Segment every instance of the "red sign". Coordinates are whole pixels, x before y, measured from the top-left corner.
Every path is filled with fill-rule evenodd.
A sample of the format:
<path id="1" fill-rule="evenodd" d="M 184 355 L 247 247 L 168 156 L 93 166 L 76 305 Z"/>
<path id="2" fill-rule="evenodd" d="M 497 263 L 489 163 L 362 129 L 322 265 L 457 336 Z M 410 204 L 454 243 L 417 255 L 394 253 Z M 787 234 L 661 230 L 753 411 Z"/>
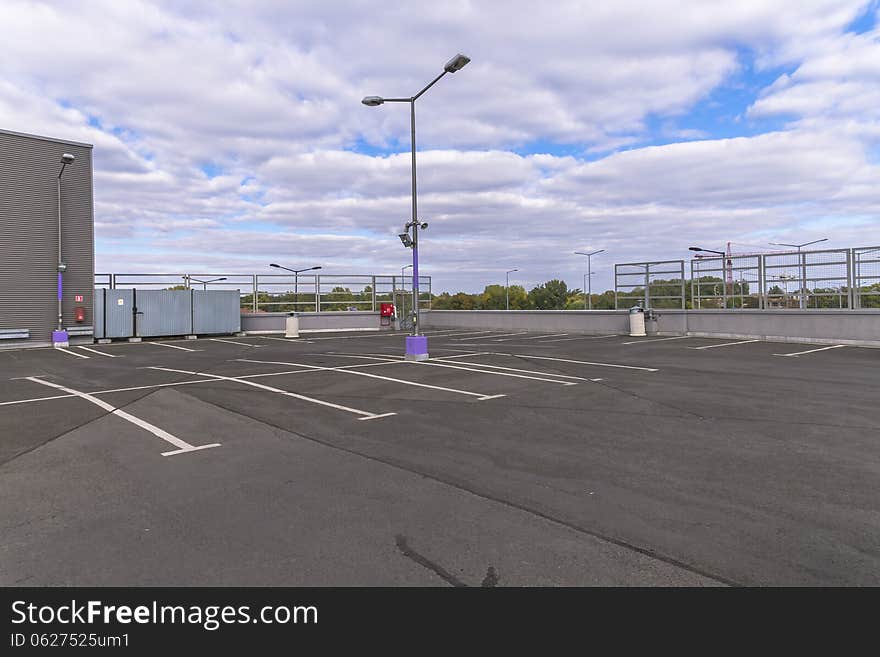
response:
<path id="1" fill-rule="evenodd" d="M 82 295 L 75 295 L 75 302 L 83 302 L 84 300 L 84 296 Z"/>

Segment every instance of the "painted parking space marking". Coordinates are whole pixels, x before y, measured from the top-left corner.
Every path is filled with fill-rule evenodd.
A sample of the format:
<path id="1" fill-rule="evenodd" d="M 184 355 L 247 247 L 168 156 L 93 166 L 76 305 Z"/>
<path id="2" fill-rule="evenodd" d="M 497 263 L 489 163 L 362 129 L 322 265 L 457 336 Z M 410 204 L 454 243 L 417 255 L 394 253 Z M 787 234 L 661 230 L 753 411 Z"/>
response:
<path id="1" fill-rule="evenodd" d="M 501 337 L 512 336 L 518 336 L 527 335 L 527 332 L 517 332 L 515 333 L 505 333 L 488 336 L 480 336 L 457 338 L 456 341 L 465 341 L 483 339 L 492 339 Z"/>
<path id="2" fill-rule="evenodd" d="M 559 333 L 557 334 L 541 335 L 525 337 L 521 338 L 523 340 L 531 340 L 547 338 L 553 338 L 565 336 L 570 335 L 567 333 Z M 502 342 L 508 341 L 508 338 L 503 340 L 498 340 Z"/>
<path id="3" fill-rule="evenodd" d="M 257 336 L 263 339 L 280 341 L 288 343 L 299 343 L 312 344 L 312 341 L 299 338 L 284 338 L 272 336 Z"/>
<path id="4" fill-rule="evenodd" d="M 122 357 L 115 355 L 106 353 L 95 349 L 82 346 L 78 346 L 77 348 L 96 354 L 101 355 L 107 357 L 113 358 Z"/>
<path id="5" fill-rule="evenodd" d="M 619 337 L 619 334 L 608 334 L 606 335 L 601 335 L 597 336 L 587 335 L 565 338 L 562 339 L 546 340 L 547 343 L 563 342 L 576 340 L 591 339 L 601 339 L 615 337 Z"/>
<path id="6" fill-rule="evenodd" d="M 476 397 L 480 400 L 488 400 L 506 396 L 500 394 L 492 395 L 422 383 L 357 371 L 349 367 L 328 367 L 289 362 L 269 361 L 263 361 L 244 359 L 237 359 L 241 362 L 294 366 L 310 368 L 315 370 L 330 371 L 334 371 L 346 374 L 377 379 L 408 385 L 464 395 Z"/>
<path id="7" fill-rule="evenodd" d="M 618 364 L 595 362 L 560 358 L 532 355 L 498 353 L 497 355 L 503 355 L 524 358 L 563 362 L 593 366 L 626 369 L 653 372 L 660 371 L 656 368 L 651 368 Z"/>
<path id="8" fill-rule="evenodd" d="M 91 358 L 83 354 L 77 353 L 68 349 L 61 347 L 55 347 L 54 350 L 75 356 L 79 358 L 86 359 Z"/>
<path id="9" fill-rule="evenodd" d="M 175 446 L 176 450 L 161 453 L 164 457 L 221 446 L 217 443 L 198 446 L 194 446 L 178 438 L 156 426 L 91 395 L 86 393 L 35 377 L 26 377 L 27 380 L 63 391 L 69 394 L 83 399 L 124 420 L 145 430 Z"/>
<path id="10" fill-rule="evenodd" d="M 493 371 L 489 369 L 479 369 L 432 360 L 418 361 L 396 360 L 391 360 L 386 357 L 368 356 L 341 354 L 337 355 L 341 357 L 356 358 L 361 358 L 375 360 L 380 360 L 384 358 L 386 364 L 420 365 L 449 368 L 475 372 L 484 374 L 509 377 L 527 379 L 568 386 L 577 384 L 572 382 L 513 373 Z M 548 376 L 554 376 L 552 373 Z"/>
<path id="11" fill-rule="evenodd" d="M 514 368 L 486 364 L 475 362 L 469 362 L 455 361 L 458 363 L 479 367 L 524 373 L 557 377 L 566 379 L 570 379 L 584 381 L 592 381 L 589 378 L 576 376 L 551 373 Z M 445 361 L 445 358 L 440 358 L 433 360 L 437 361 Z"/>
<path id="12" fill-rule="evenodd" d="M 774 356 L 791 357 L 795 357 L 799 356 L 823 351 L 845 347 L 847 345 L 834 345 L 830 346 L 819 348 L 798 352 L 783 354 L 773 354 Z"/>
<path id="13" fill-rule="evenodd" d="M 752 339 L 750 340 L 746 340 L 726 343 L 707 345 L 699 347 L 688 347 L 689 349 L 698 350 L 703 350 L 715 348 L 731 346 L 757 342 L 761 341 L 757 339 Z"/>
<path id="14" fill-rule="evenodd" d="M 248 343 L 239 342 L 225 339 L 209 338 L 210 341 L 232 344 L 242 346 L 252 347 L 255 348 L 263 346 L 259 345 Z"/>
<path id="15" fill-rule="evenodd" d="M 448 338 L 463 336 L 467 336 L 472 335 L 483 334 L 486 338 L 485 334 L 492 333 L 495 331 L 489 330 L 485 330 L 481 331 L 472 331 L 461 333 L 457 333 L 447 334 L 439 337 Z"/>
<path id="16" fill-rule="evenodd" d="M 358 420 L 369 420 L 392 416 L 397 413 L 390 413 L 378 414 L 337 404 L 276 388 L 238 377 L 232 377 L 200 372 L 188 371 L 154 366 L 149 369 L 206 377 L 234 382 L 290 397 L 354 414 L 361 416 Z"/>
<path id="17" fill-rule="evenodd" d="M 195 349 L 169 344 L 165 342 L 148 342 L 145 344 L 150 344 L 165 347 L 184 351 L 189 352 L 193 352 L 204 351 L 199 349 Z"/>
<path id="18" fill-rule="evenodd" d="M 688 339 L 692 336 L 674 336 L 676 337 L 671 337 L 651 339 L 637 340 L 625 342 L 619 344 L 626 345 L 641 344 L 645 343 L 674 340 Z"/>

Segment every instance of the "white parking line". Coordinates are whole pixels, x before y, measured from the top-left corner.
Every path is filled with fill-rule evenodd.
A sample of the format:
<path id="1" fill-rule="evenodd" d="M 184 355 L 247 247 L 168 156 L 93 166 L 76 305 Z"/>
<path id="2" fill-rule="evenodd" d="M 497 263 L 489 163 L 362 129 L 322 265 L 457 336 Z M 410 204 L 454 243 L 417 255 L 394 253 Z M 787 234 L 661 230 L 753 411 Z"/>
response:
<path id="1" fill-rule="evenodd" d="M 264 361 L 244 359 L 236 359 L 242 362 L 294 366 L 310 368 L 315 370 L 332 371 L 353 375 L 383 380 L 413 386 L 438 390 L 453 393 L 477 397 L 480 400 L 487 400 L 503 397 L 506 395 L 489 395 L 462 390 L 410 381 L 363 372 L 358 371 L 345 367 L 327 367 L 288 362 L 268 361 Z"/>
<path id="2" fill-rule="evenodd" d="M 271 336 L 257 336 L 263 339 L 281 341 L 289 343 L 301 343 L 312 344 L 311 341 L 299 338 L 283 338 Z"/>
<path id="3" fill-rule="evenodd" d="M 831 345 L 833 346 L 824 347 L 805 351 L 783 354 L 772 354 L 775 356 L 790 357 L 794 357 L 832 349 L 835 349 L 844 347 L 847 345 Z"/>
<path id="4" fill-rule="evenodd" d="M 569 335 L 566 333 L 561 333 L 557 334 L 541 335 L 525 337 L 521 338 L 523 340 L 532 340 L 544 338 L 552 338 L 565 336 Z M 500 342 L 510 341 L 508 338 L 503 340 L 497 340 Z"/>
<path id="5" fill-rule="evenodd" d="M 547 340 L 546 343 L 560 342 L 577 340 L 588 339 L 601 339 L 614 337 L 618 337 L 618 334 L 609 334 L 607 335 L 594 336 L 588 335 L 584 335 L 580 336 L 561 339 Z"/>
<path id="6" fill-rule="evenodd" d="M 457 333 L 447 334 L 439 337 L 447 338 L 462 336 L 474 335 L 481 334 L 485 334 L 495 332 L 491 330 L 484 330 L 482 331 L 473 331 L 461 333 Z"/>
<path id="7" fill-rule="evenodd" d="M 655 368 L 639 367 L 626 365 L 595 362 L 566 359 L 532 355 L 512 354 L 499 353 L 495 355 L 511 356 L 515 357 L 564 362 L 594 366 L 616 368 L 638 370 L 642 371 L 655 372 L 660 370 Z"/>
<path id="8" fill-rule="evenodd" d="M 501 337 L 512 336 L 516 336 L 527 335 L 527 332 L 517 332 L 515 333 L 499 334 L 488 336 L 484 336 L 466 337 L 455 340 L 458 341 L 463 341 L 483 339 L 492 339 Z"/>
<path id="9" fill-rule="evenodd" d="M 584 381 L 591 381 L 592 379 L 570 375 L 566 375 L 520 369 L 480 363 L 455 361 L 464 365 L 469 365 L 479 367 L 483 367 L 531 374 L 535 374 Z M 434 359 L 434 361 L 445 361 L 445 357 L 438 359 Z"/>
<path id="10" fill-rule="evenodd" d="M 77 348 L 93 353 L 112 358 L 121 357 L 116 355 L 109 354 L 90 348 L 82 346 L 78 346 Z"/>
<path id="11" fill-rule="evenodd" d="M 463 370 L 485 374 L 535 380 L 567 386 L 578 385 L 573 382 L 563 381 L 526 375 L 492 371 L 488 369 L 476 369 L 472 367 L 465 367 L 448 363 L 435 362 L 434 360 L 417 361 L 395 360 L 389 360 L 386 358 L 384 362 L 388 364 L 423 365 Z M 340 354 L 336 354 L 340 357 L 369 359 L 374 360 L 380 360 L 380 357 Z"/>
<path id="12" fill-rule="evenodd" d="M 91 358 L 88 356 L 71 351 L 68 349 L 60 347 L 53 348 L 57 351 L 63 352 L 80 358 L 85 359 Z"/>
<path id="13" fill-rule="evenodd" d="M 154 366 L 149 368 L 157 370 L 200 376 L 205 376 L 220 380 L 231 381 L 261 389 L 271 392 L 352 413 L 361 416 L 358 420 L 369 420 L 396 415 L 396 413 L 391 413 L 377 414 L 301 395 L 281 389 L 268 386 L 244 379 L 236 377 L 229 377 L 208 373 L 194 372 Z"/>
<path id="14" fill-rule="evenodd" d="M 170 344 L 163 342 L 150 342 L 146 343 L 149 344 L 166 347 L 189 352 L 203 351 L 198 349 L 193 349 Z"/>
<path id="15" fill-rule="evenodd" d="M 692 336 L 676 336 L 674 337 L 660 338 L 654 339 L 650 339 L 638 340 L 621 343 L 619 344 L 626 345 L 639 344 L 653 342 L 673 340 L 687 339 Z"/>
<path id="16" fill-rule="evenodd" d="M 254 347 L 261 347 L 261 345 L 252 344 L 248 343 L 238 342 L 230 340 L 213 338 L 208 339 L 212 341 L 225 343 L 243 346 Z"/>
<path id="17" fill-rule="evenodd" d="M 110 404 L 91 395 L 47 381 L 37 377 L 26 377 L 27 380 L 61 390 L 72 395 L 79 397 L 147 431 L 173 445 L 179 449 L 162 453 L 163 457 L 220 446 L 220 443 L 197 446 L 191 445 L 154 425 L 115 407 Z"/>
<path id="18" fill-rule="evenodd" d="M 746 340 L 734 342 L 717 344 L 707 345 L 699 347 L 688 347 L 689 349 L 700 350 L 710 349 L 714 348 L 730 346 L 749 343 L 760 342 L 760 340 L 756 339 Z"/>

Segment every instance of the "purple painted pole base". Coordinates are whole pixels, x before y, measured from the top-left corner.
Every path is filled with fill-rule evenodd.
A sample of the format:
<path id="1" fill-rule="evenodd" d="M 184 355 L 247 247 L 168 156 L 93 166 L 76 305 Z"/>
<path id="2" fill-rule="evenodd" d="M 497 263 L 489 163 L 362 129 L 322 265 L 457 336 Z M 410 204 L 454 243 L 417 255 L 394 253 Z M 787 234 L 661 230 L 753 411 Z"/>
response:
<path id="1" fill-rule="evenodd" d="M 52 336 L 53 347 L 69 347 L 69 337 L 67 331 L 62 330 L 60 331 L 53 331 Z"/>
<path id="2" fill-rule="evenodd" d="M 429 358 L 427 340 L 427 336 L 422 335 L 418 336 L 407 336 L 405 339 L 406 347 L 405 360 L 417 361 L 426 360 Z"/>

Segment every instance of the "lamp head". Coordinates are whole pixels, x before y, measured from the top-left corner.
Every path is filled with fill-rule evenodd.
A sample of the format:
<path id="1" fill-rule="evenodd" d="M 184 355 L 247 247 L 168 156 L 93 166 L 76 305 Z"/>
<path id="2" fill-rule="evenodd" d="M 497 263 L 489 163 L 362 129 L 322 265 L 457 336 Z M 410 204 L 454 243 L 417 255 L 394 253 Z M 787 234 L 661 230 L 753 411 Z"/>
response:
<path id="1" fill-rule="evenodd" d="M 400 233 L 399 237 L 404 246 L 408 248 L 413 246 L 413 242 L 408 233 Z"/>
<path id="2" fill-rule="evenodd" d="M 275 268 L 280 268 L 280 265 L 279 265 L 275 263 L 270 263 L 269 266 Z"/>
<path id="3" fill-rule="evenodd" d="M 692 246 L 688 248 L 690 249 L 688 250 L 695 251 L 703 251 L 703 249 L 699 247 Z"/>
<path id="4" fill-rule="evenodd" d="M 72 164 L 75 160 L 75 155 L 68 153 L 64 153 L 61 157 L 62 164 L 67 165 Z"/>
<path id="5" fill-rule="evenodd" d="M 383 97 L 376 96 L 367 96 L 362 99 L 362 103 L 367 106 L 373 107 L 381 105 L 385 102 Z"/>
<path id="6" fill-rule="evenodd" d="M 453 73 L 461 69 L 470 62 L 470 58 L 463 54 L 459 53 L 445 64 L 444 69 L 447 73 Z"/>

